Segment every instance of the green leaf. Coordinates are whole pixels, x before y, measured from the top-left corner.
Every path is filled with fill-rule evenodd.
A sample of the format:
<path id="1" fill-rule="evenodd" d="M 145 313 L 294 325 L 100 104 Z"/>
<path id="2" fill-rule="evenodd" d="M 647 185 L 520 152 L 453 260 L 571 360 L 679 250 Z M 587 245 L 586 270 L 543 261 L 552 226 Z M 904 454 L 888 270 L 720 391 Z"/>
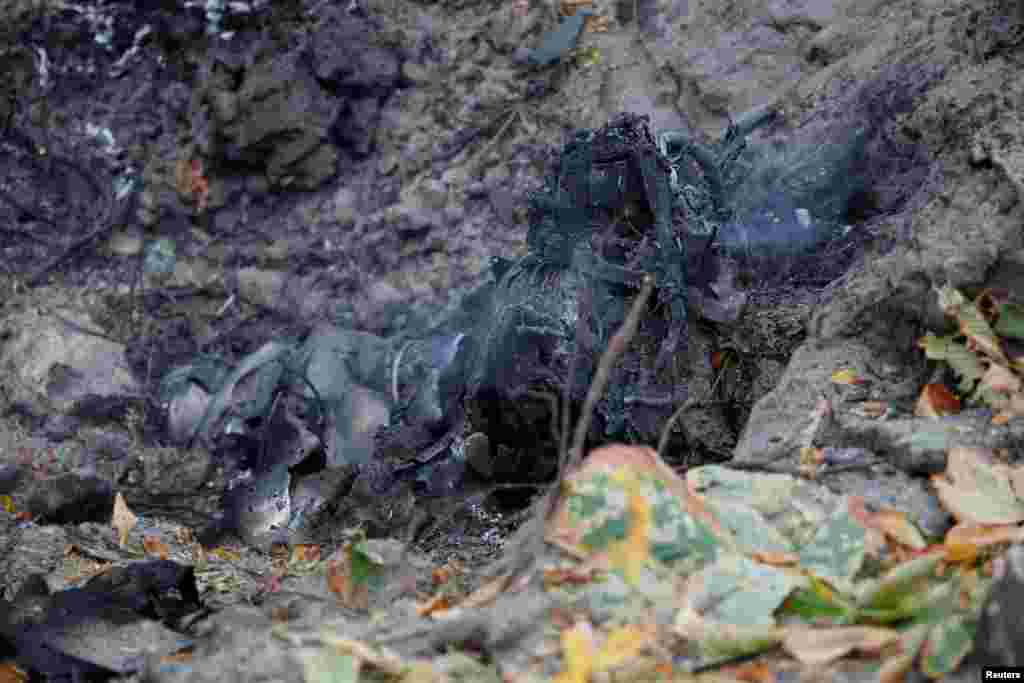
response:
<path id="1" fill-rule="evenodd" d="M 598 494 L 579 493 L 569 498 L 568 503 L 568 510 L 574 519 L 578 520 L 590 518 L 596 515 L 598 511 L 607 506 L 607 497 L 603 492 Z"/>
<path id="2" fill-rule="evenodd" d="M 858 606 L 869 609 L 884 609 L 897 606 L 916 588 L 933 576 L 935 569 L 944 556 L 940 553 L 931 553 L 900 564 L 879 578 L 863 582 L 857 587 L 856 598 Z"/>
<path id="3" fill-rule="evenodd" d="M 958 668 L 960 664 L 973 647 L 974 631 L 973 624 L 969 624 L 962 615 L 954 615 L 935 624 L 928 636 L 921 654 L 921 669 L 924 674 L 933 679 L 951 673 Z"/>
<path id="4" fill-rule="evenodd" d="M 603 549 L 612 543 L 623 540 L 626 536 L 629 527 L 627 514 L 622 517 L 606 520 L 605 523 L 587 532 L 582 539 L 583 543 L 590 549 Z"/>
<path id="5" fill-rule="evenodd" d="M 998 320 L 995 327 L 995 331 L 1002 336 L 1018 339 L 1024 339 L 1024 305 L 1016 303 L 1004 303 L 999 307 Z"/>
<path id="6" fill-rule="evenodd" d="M 852 623 L 850 607 L 840 602 L 830 601 L 812 588 L 796 590 L 784 603 L 782 609 L 783 613 L 798 616 L 807 621 L 812 621 L 816 622 L 822 619 L 828 619 L 837 625 Z"/>
<path id="7" fill-rule="evenodd" d="M 696 610 L 716 621 L 742 626 L 762 626 L 775 624 L 774 613 L 792 592 L 808 584 L 806 577 L 774 567 L 755 562 L 741 555 L 730 554 L 719 558 L 715 563 L 704 568 L 690 581 L 687 599 Z"/>
<path id="8" fill-rule="evenodd" d="M 818 577 L 826 580 L 841 590 L 848 591 L 852 589 L 853 580 L 863 564 L 865 553 L 865 530 L 848 513 L 844 506 L 835 512 L 826 525 L 819 529 L 810 543 L 801 549 L 799 555 L 801 567 Z"/>
<path id="9" fill-rule="evenodd" d="M 721 502 L 714 499 L 708 499 L 707 503 L 718 521 L 732 536 L 743 550 L 749 553 L 762 552 L 767 553 L 778 552 L 787 553 L 793 551 L 793 546 L 773 525 L 769 523 L 759 511 L 743 504 Z"/>
<path id="10" fill-rule="evenodd" d="M 379 588 L 383 580 L 382 565 L 376 561 L 365 542 L 354 543 L 351 549 L 351 569 L 353 582 L 366 585 L 371 589 Z"/>
<path id="11" fill-rule="evenodd" d="M 335 654 L 326 648 L 315 654 L 308 654 L 302 655 L 304 672 L 304 680 L 308 683 L 356 683 L 358 679 L 358 673 L 355 660 L 352 656 Z"/>
<path id="12" fill-rule="evenodd" d="M 964 342 L 956 341 L 957 335 L 938 337 L 928 332 L 924 341 L 924 349 L 928 358 L 934 360 L 945 360 L 961 378 L 958 389 L 965 394 L 971 392 L 977 382 L 983 375 L 985 370 L 977 354 L 969 350 Z"/>

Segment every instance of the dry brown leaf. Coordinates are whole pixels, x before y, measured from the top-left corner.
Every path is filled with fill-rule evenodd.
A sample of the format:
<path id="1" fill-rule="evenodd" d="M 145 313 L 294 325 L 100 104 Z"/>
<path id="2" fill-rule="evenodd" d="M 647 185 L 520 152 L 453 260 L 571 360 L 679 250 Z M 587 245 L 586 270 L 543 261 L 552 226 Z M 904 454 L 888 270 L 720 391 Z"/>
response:
<path id="1" fill-rule="evenodd" d="M 975 560 L 982 549 L 1005 543 L 1011 543 L 1024 541 L 1024 528 L 1014 525 L 989 526 L 965 523 L 960 523 L 948 531 L 944 539 L 945 559 L 950 562 L 971 562 Z"/>
<path id="2" fill-rule="evenodd" d="M 900 654 L 889 658 L 884 662 L 878 672 L 878 679 L 879 683 L 903 683 L 906 681 L 915 661 L 916 654 Z"/>
<path id="3" fill-rule="evenodd" d="M 799 557 L 797 554 L 778 551 L 755 551 L 749 554 L 751 558 L 763 564 L 777 567 L 796 566 L 799 562 Z"/>
<path id="4" fill-rule="evenodd" d="M 335 594 L 339 603 L 352 609 L 367 610 L 369 603 L 369 593 L 368 582 L 357 582 L 353 576 L 352 563 L 352 544 L 348 543 L 339 548 L 327 561 L 326 576 L 327 584 L 330 591 Z"/>
<path id="5" fill-rule="evenodd" d="M 782 643 L 785 650 L 805 664 L 826 664 L 841 658 L 855 651 L 865 655 L 876 656 L 886 647 L 899 641 L 900 633 L 894 629 L 864 626 L 821 628 L 800 625 L 786 628 Z"/>
<path id="6" fill-rule="evenodd" d="M 331 646 L 339 655 L 350 655 L 360 662 L 368 664 L 386 675 L 396 677 L 403 676 L 407 668 L 406 663 L 397 655 L 386 648 L 380 647 L 375 647 L 360 641 L 331 634 L 327 632 L 321 632 L 320 637 L 324 644 Z"/>
<path id="7" fill-rule="evenodd" d="M 143 548 L 148 555 L 154 555 L 164 560 L 168 559 L 169 555 L 169 548 L 158 536 L 148 535 L 143 535 Z"/>
<path id="8" fill-rule="evenodd" d="M 915 405 L 914 414 L 919 417 L 938 417 L 960 413 L 960 400 L 943 384 L 929 383 L 924 386 Z"/>
<path id="9" fill-rule="evenodd" d="M 444 565 L 436 568 L 432 572 L 432 581 L 435 586 L 439 586 L 447 583 L 457 576 L 464 574 L 465 570 L 462 564 L 457 560 L 451 560 Z"/>
<path id="10" fill-rule="evenodd" d="M 991 363 L 983 375 L 979 386 L 987 388 L 995 392 L 1007 394 L 1020 392 L 1022 385 L 1021 377 L 1017 375 L 1008 367 L 997 363 Z"/>
<path id="11" fill-rule="evenodd" d="M 438 594 L 416 605 L 416 611 L 419 616 L 429 616 L 449 610 L 453 605 L 452 599 L 450 595 L 442 594 Z"/>
<path id="12" fill-rule="evenodd" d="M 853 411 L 862 417 L 869 418 L 879 418 L 885 416 L 889 411 L 889 404 L 882 401 L 863 401 L 854 407 Z"/>
<path id="13" fill-rule="evenodd" d="M 991 449 L 957 447 L 948 450 L 946 471 L 942 474 L 932 476 L 931 480 L 941 504 L 960 521 L 986 525 L 1015 524 L 1024 521 L 1024 501 L 1017 497 L 1013 482 L 1017 475 L 1014 468 L 997 462 Z"/>
<path id="14" fill-rule="evenodd" d="M 609 19 L 607 16 L 599 15 L 592 15 L 585 18 L 584 25 L 584 30 L 593 33 L 606 33 L 609 29 Z"/>
<path id="15" fill-rule="evenodd" d="M 126 544 L 128 535 L 137 523 L 138 519 L 129 509 L 121 493 L 117 492 L 115 499 L 111 525 L 118 533 L 118 539 L 119 547 L 123 548 Z"/>
<path id="16" fill-rule="evenodd" d="M 881 508 L 876 511 L 867 510 L 864 497 L 853 496 L 848 499 L 848 510 L 850 514 L 863 527 L 869 531 L 874 530 L 895 541 L 899 544 L 915 550 L 923 550 L 927 545 L 919 530 L 911 523 L 904 512 L 893 508 Z"/>
<path id="17" fill-rule="evenodd" d="M 315 562 L 319 560 L 321 555 L 321 548 L 319 544 L 297 544 L 291 548 L 291 562 Z"/>
<path id="18" fill-rule="evenodd" d="M 509 586 L 509 581 L 510 577 L 507 575 L 502 575 L 484 583 L 471 593 L 461 602 L 459 606 L 465 608 L 475 608 L 493 603 L 496 598 L 504 593 Z"/>

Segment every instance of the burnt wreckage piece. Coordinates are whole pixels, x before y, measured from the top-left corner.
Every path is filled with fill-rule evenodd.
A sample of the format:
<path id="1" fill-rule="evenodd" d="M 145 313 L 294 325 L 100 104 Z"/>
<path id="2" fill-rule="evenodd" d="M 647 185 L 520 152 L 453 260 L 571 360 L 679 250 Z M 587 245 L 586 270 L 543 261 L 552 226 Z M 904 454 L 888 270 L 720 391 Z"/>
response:
<path id="1" fill-rule="evenodd" d="M 771 111 L 761 109 L 740 118 L 715 143 L 701 144 L 684 131 L 666 131 L 652 138 L 646 116 L 623 113 L 596 131 L 578 130 L 564 148 L 543 190 L 529 196 L 528 254 L 515 261 L 496 258 L 480 284 L 423 327 L 412 325 L 391 339 L 326 324 L 301 341 L 269 343 L 233 368 L 218 360 L 209 367 L 203 359 L 164 377 L 162 395 L 184 422 L 176 430 L 187 438 L 244 429 L 248 418 L 270 418 L 277 398 L 286 390 L 300 398 L 308 430 L 319 436 L 332 466 L 350 465 L 388 488 L 399 480 L 412 480 L 425 495 L 446 495 L 458 489 L 465 459 L 464 426 L 467 419 L 493 443 L 519 454 L 504 469 L 542 478 L 546 467 L 557 461 L 557 438 L 549 438 L 552 415 L 524 398 L 550 401 L 567 390 L 575 406 L 582 403 L 598 362 L 647 273 L 654 276 L 660 301 L 645 314 L 637 338 L 616 366 L 593 425 L 606 438 L 652 441 L 686 394 L 686 386 L 665 369 L 687 346 L 687 286 L 697 285 L 713 298 L 710 281 L 720 255 L 805 253 L 836 234 L 850 198 L 861 186 L 856 173 L 864 148 L 865 130 L 843 131 L 844 140 L 826 135 L 813 144 L 747 143 L 747 134 L 771 119 Z M 354 430 L 354 414 L 348 402 L 355 384 L 390 398 L 387 417 L 368 448 Z M 260 470 L 270 478 L 276 466 L 294 467 L 289 449 L 265 448 Z M 208 407 L 189 418 L 188 398 L 195 383 L 209 396 Z M 778 211 L 778 221 L 766 216 L 764 206 Z M 233 390 L 246 381 L 250 392 Z M 813 215 L 811 223 L 792 216 Z"/>
<path id="2" fill-rule="evenodd" d="M 516 262 L 496 259 L 490 281 L 464 300 L 459 312 L 444 323 L 447 332 L 471 330 L 483 358 L 474 363 L 466 393 L 487 410 L 481 428 L 491 430 L 492 441 L 519 443 L 547 432 L 547 425 L 511 416 L 508 406 L 532 392 L 561 392 L 568 383 L 574 401 L 582 400 L 599 356 L 626 315 L 628 301 L 639 289 L 645 272 L 655 276 L 659 302 L 644 316 L 636 348 L 627 350 L 597 410 L 604 422 L 605 437 L 656 438 L 658 427 L 684 398 L 686 389 L 666 372 L 674 356 L 686 351 L 688 287 L 697 286 L 707 298 L 718 298 L 710 286 L 721 256 L 813 253 L 816 245 L 833 238 L 850 195 L 857 190 L 856 170 L 865 139 L 864 131 L 850 131 L 848 138 L 815 145 L 791 145 L 777 142 L 748 145 L 747 135 L 775 118 L 771 108 L 751 111 L 730 124 L 719 140 L 704 144 L 685 131 L 666 131 L 652 138 L 647 117 L 623 112 L 597 131 L 579 130 L 564 146 L 555 172 L 548 176 L 544 189 L 529 196 L 528 254 Z M 657 348 L 653 369 L 638 348 Z M 801 212 L 815 217 L 808 225 L 797 219 Z"/>
<path id="3" fill-rule="evenodd" d="M 676 234 L 672 221 L 673 198 L 669 181 L 672 167 L 660 151 L 648 128 L 648 117 L 623 112 L 598 131 L 580 130 L 563 148 L 557 178 L 549 178 L 546 189 L 530 197 L 530 225 L 527 237 L 529 254 L 523 265 L 544 266 L 564 269 L 575 265 L 586 276 L 598 282 L 638 288 L 644 273 L 654 274 L 659 291 L 659 300 L 669 306 L 671 321 L 668 334 L 659 351 L 655 365 L 656 372 L 666 369 L 673 355 L 687 347 L 686 288 L 686 241 Z M 591 237 L 610 230 L 608 223 L 637 199 L 645 206 L 649 218 L 644 239 L 651 240 L 645 249 L 621 249 L 617 263 L 593 249 Z M 602 328 L 598 335 L 607 341 L 611 331 Z"/>

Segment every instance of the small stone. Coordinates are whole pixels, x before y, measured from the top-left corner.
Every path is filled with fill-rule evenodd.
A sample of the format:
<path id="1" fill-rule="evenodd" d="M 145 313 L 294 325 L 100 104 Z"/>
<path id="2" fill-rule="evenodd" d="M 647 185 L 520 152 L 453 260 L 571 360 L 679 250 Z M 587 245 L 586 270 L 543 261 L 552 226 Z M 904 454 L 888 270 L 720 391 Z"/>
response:
<path id="1" fill-rule="evenodd" d="M 970 152 L 970 163 L 975 166 L 978 166 L 990 161 L 990 154 L 980 143 L 974 142 L 971 147 Z"/>
<path id="2" fill-rule="evenodd" d="M 355 224 L 356 216 L 356 207 L 358 199 L 356 194 L 351 188 L 343 187 L 334 195 L 334 211 L 335 219 L 344 227 L 350 227 Z"/>
<path id="3" fill-rule="evenodd" d="M 429 83 L 431 79 L 431 75 L 427 68 L 410 60 L 406 60 L 402 66 L 402 75 L 408 80 L 414 83 L 420 84 Z"/>
<path id="4" fill-rule="evenodd" d="M 810 214 L 808 210 L 804 208 L 797 208 L 795 211 L 795 215 L 798 222 L 801 226 L 805 227 L 809 227 L 811 224 L 811 218 Z"/>
<path id="5" fill-rule="evenodd" d="M 468 198 L 481 198 L 486 196 L 488 192 L 487 186 L 482 181 L 474 181 L 465 188 L 465 193 Z"/>
<path id="6" fill-rule="evenodd" d="M 464 446 L 467 464 L 478 474 L 486 479 L 492 479 L 494 475 L 494 464 L 491 456 L 489 438 L 485 433 L 475 432 L 467 437 Z"/>
<path id="7" fill-rule="evenodd" d="M 448 198 L 448 193 L 445 185 L 442 181 L 432 179 L 426 182 L 420 187 L 419 194 L 425 206 L 435 210 L 443 210 L 447 204 Z"/>
<path id="8" fill-rule="evenodd" d="M 444 213 L 445 221 L 449 224 L 457 224 L 462 222 L 465 217 L 465 212 L 460 206 L 453 206 L 445 209 Z"/>
<path id="9" fill-rule="evenodd" d="M 238 111 L 238 106 L 237 97 L 234 93 L 223 91 L 217 91 L 212 98 L 212 108 L 218 120 L 223 123 L 228 123 L 232 121 L 237 117 Z"/>

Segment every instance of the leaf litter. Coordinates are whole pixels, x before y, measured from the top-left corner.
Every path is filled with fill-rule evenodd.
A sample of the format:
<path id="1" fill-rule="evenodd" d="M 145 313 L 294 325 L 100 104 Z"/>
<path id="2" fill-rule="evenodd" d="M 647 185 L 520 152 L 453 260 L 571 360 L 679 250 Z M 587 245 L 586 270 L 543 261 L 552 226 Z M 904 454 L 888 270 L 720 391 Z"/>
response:
<path id="1" fill-rule="evenodd" d="M 862 497 L 836 495 L 809 477 L 739 471 L 709 464 L 678 474 L 651 448 L 617 444 L 599 447 L 564 472 L 548 503 L 537 505 L 533 521 L 520 529 L 520 538 L 541 534 L 546 543 L 511 544 L 509 555 L 522 554 L 470 594 L 440 590 L 422 603 L 440 630 L 464 630 L 472 608 L 506 609 L 532 589 L 545 593 L 543 636 L 519 667 L 503 666 L 503 680 L 578 682 L 593 680 L 716 680 L 737 676 L 745 680 L 774 680 L 775 673 L 806 667 L 821 673 L 840 667 L 875 673 L 880 680 L 898 680 L 914 669 L 935 680 L 955 670 L 971 649 L 980 610 L 992 581 L 992 558 L 1009 544 L 1024 539 L 1024 469 L 1008 465 L 991 449 L 958 448 L 948 451 L 946 470 L 931 479 L 940 501 L 958 522 L 943 538 L 926 538 L 901 510 L 868 505 Z M 998 407 L 1012 406 L 1020 364 L 1003 347 L 995 331 L 1020 331 L 1019 310 L 990 296 L 977 304 L 944 290 L 940 300 L 959 321 L 962 337 L 926 337 L 921 346 L 931 358 L 950 361 L 963 380 L 957 390 L 966 403 L 991 401 L 999 393 Z M 398 661 L 384 649 L 349 643 L 333 657 L 355 657 L 331 675 L 343 681 L 363 664 L 386 678 L 400 680 L 497 679 L 497 671 L 472 656 L 462 658 L 460 675 L 450 675 L 416 658 Z M 357 538 L 334 561 L 332 588 L 350 608 L 365 605 L 365 594 L 386 588 L 385 560 Z M 829 414 L 827 403 L 815 410 L 814 427 Z M 834 379 L 842 384 L 859 381 L 840 369 Z M 334 680 L 325 674 L 309 680 Z"/>

